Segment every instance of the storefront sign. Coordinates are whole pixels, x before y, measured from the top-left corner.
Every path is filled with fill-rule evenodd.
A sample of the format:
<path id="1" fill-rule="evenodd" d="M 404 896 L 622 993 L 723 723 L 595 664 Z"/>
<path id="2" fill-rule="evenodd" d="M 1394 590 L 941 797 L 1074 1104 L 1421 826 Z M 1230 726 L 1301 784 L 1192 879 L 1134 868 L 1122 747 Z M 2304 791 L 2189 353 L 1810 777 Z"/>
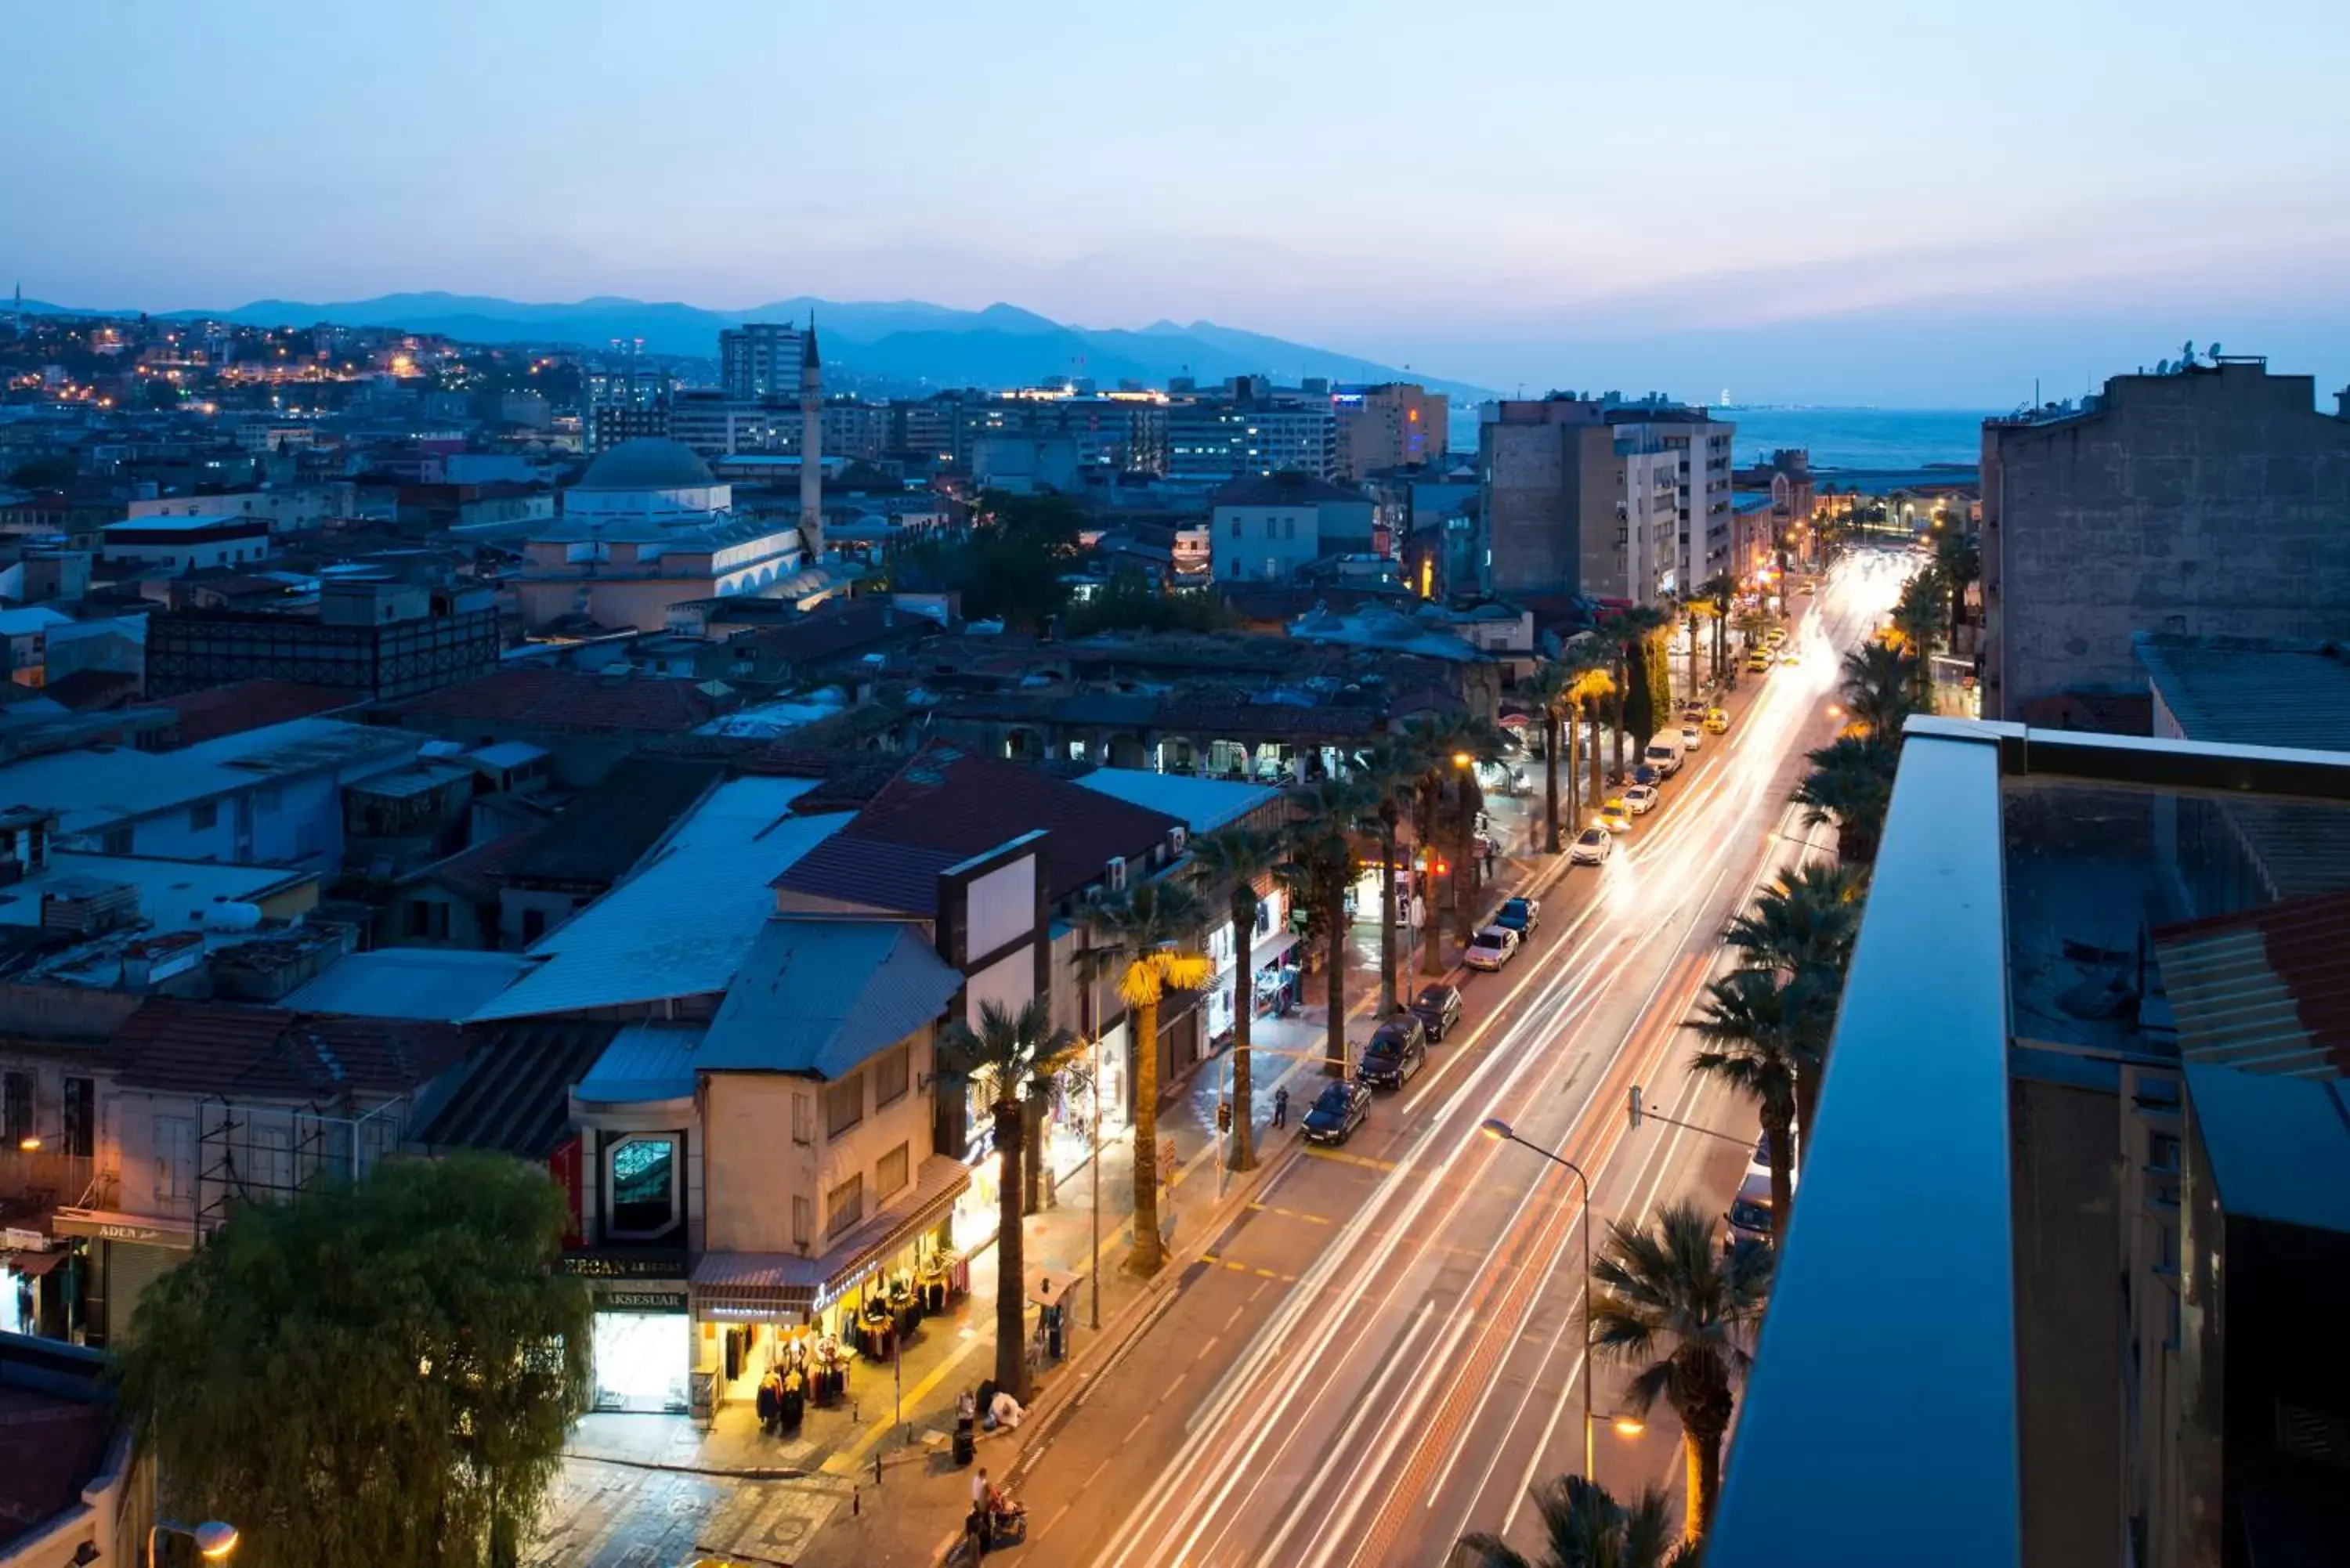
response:
<path id="1" fill-rule="evenodd" d="M 668 1282 L 682 1278 L 687 1271 L 683 1254 L 638 1255 L 578 1252 L 566 1254 L 561 1261 L 561 1272 L 585 1278 L 602 1280 L 638 1280 Z"/>
<path id="2" fill-rule="evenodd" d="M 43 1231 L 9 1227 L 0 1233 L 0 1242 L 5 1242 L 5 1249 L 22 1251 L 42 1251 L 48 1245 L 49 1238 Z"/>
<path id="3" fill-rule="evenodd" d="M 193 1247 L 193 1227 L 190 1222 L 87 1210 L 59 1210 L 52 1221 L 57 1235 L 88 1237 L 125 1243 L 184 1249 Z"/>
<path id="4" fill-rule="evenodd" d="M 594 1296 L 595 1310 L 602 1312 L 658 1314 L 682 1314 L 688 1310 L 688 1291 L 681 1285 L 669 1289 L 651 1289 L 630 1286 L 610 1286 L 598 1288 Z"/>

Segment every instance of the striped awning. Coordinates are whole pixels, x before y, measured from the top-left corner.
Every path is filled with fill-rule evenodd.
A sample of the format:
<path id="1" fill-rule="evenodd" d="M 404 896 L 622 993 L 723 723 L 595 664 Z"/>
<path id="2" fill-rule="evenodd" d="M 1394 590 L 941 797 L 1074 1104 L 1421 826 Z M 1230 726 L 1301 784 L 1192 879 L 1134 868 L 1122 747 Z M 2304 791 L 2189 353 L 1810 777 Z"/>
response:
<path id="1" fill-rule="evenodd" d="M 910 1186 L 872 1216 L 858 1224 L 819 1257 L 793 1253 L 705 1252 L 693 1268 L 691 1282 L 694 1309 L 782 1314 L 811 1312 L 831 1304 L 890 1260 L 920 1232 L 943 1218 L 972 1181 L 969 1168 L 949 1156 L 927 1157 Z"/>

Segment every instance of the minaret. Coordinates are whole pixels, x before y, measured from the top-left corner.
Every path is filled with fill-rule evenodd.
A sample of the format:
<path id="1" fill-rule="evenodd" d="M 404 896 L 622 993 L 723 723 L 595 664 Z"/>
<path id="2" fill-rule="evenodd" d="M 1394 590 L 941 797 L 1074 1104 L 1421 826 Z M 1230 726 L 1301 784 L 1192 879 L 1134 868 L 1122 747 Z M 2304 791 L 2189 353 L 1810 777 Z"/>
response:
<path id="1" fill-rule="evenodd" d="M 821 465 L 823 448 L 821 427 L 822 398 L 820 363 L 812 311 L 804 340 L 800 373 L 800 404 L 803 421 L 800 479 L 800 526 L 808 566 L 818 565 L 824 554 Z"/>

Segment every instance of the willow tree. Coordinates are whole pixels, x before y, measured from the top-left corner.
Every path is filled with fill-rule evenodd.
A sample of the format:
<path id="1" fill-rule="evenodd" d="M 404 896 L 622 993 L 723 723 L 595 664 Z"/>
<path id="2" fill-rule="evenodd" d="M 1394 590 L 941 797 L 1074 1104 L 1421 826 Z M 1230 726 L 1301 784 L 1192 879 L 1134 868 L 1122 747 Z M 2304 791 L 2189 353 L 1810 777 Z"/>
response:
<path id="1" fill-rule="evenodd" d="M 151 1286 L 139 1306 L 123 1366 L 123 1399 L 167 1478 L 166 1507 L 182 1518 L 224 1518 L 240 1528 L 239 1565 L 283 1568 L 362 1563 L 395 1568 L 497 1568 L 513 1563 L 557 1468 L 568 1428 L 589 1404 L 591 1308 L 585 1282 L 556 1271 L 567 1220 L 562 1196 L 542 1169 L 495 1155 L 388 1162 L 356 1182 L 323 1180 L 286 1202 L 244 1206 L 191 1257 Z"/>

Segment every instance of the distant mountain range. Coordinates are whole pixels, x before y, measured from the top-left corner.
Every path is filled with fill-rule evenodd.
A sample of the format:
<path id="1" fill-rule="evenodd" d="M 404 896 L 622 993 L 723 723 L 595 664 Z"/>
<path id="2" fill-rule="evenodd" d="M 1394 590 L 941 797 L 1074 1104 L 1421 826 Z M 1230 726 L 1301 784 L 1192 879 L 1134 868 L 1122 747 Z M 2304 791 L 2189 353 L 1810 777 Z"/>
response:
<path id="1" fill-rule="evenodd" d="M 471 342 L 570 344 L 591 348 L 640 337 L 650 353 L 716 358 L 720 329 L 750 321 L 796 321 L 815 314 L 827 365 L 855 379 L 899 388 L 1029 385 L 1051 376 L 1087 377 L 1107 388 L 1124 379 L 1159 387 L 1181 375 L 1212 385 L 1232 375 L 1265 374 L 1290 384 L 1308 376 L 1348 382 L 1409 379 L 1461 398 L 1491 396 L 1485 389 L 1388 367 L 1336 351 L 1198 321 L 1186 326 L 1163 320 L 1139 330 L 1078 328 L 1003 303 L 972 312 L 918 301 L 841 302 L 799 297 L 733 312 L 606 296 L 567 304 L 538 304 L 427 291 L 325 305 L 270 298 L 228 310 L 155 313 L 167 319 L 223 318 L 255 327 L 349 326 L 390 327 Z M 75 309 L 26 301 L 32 313 L 120 316 L 136 312 Z"/>

